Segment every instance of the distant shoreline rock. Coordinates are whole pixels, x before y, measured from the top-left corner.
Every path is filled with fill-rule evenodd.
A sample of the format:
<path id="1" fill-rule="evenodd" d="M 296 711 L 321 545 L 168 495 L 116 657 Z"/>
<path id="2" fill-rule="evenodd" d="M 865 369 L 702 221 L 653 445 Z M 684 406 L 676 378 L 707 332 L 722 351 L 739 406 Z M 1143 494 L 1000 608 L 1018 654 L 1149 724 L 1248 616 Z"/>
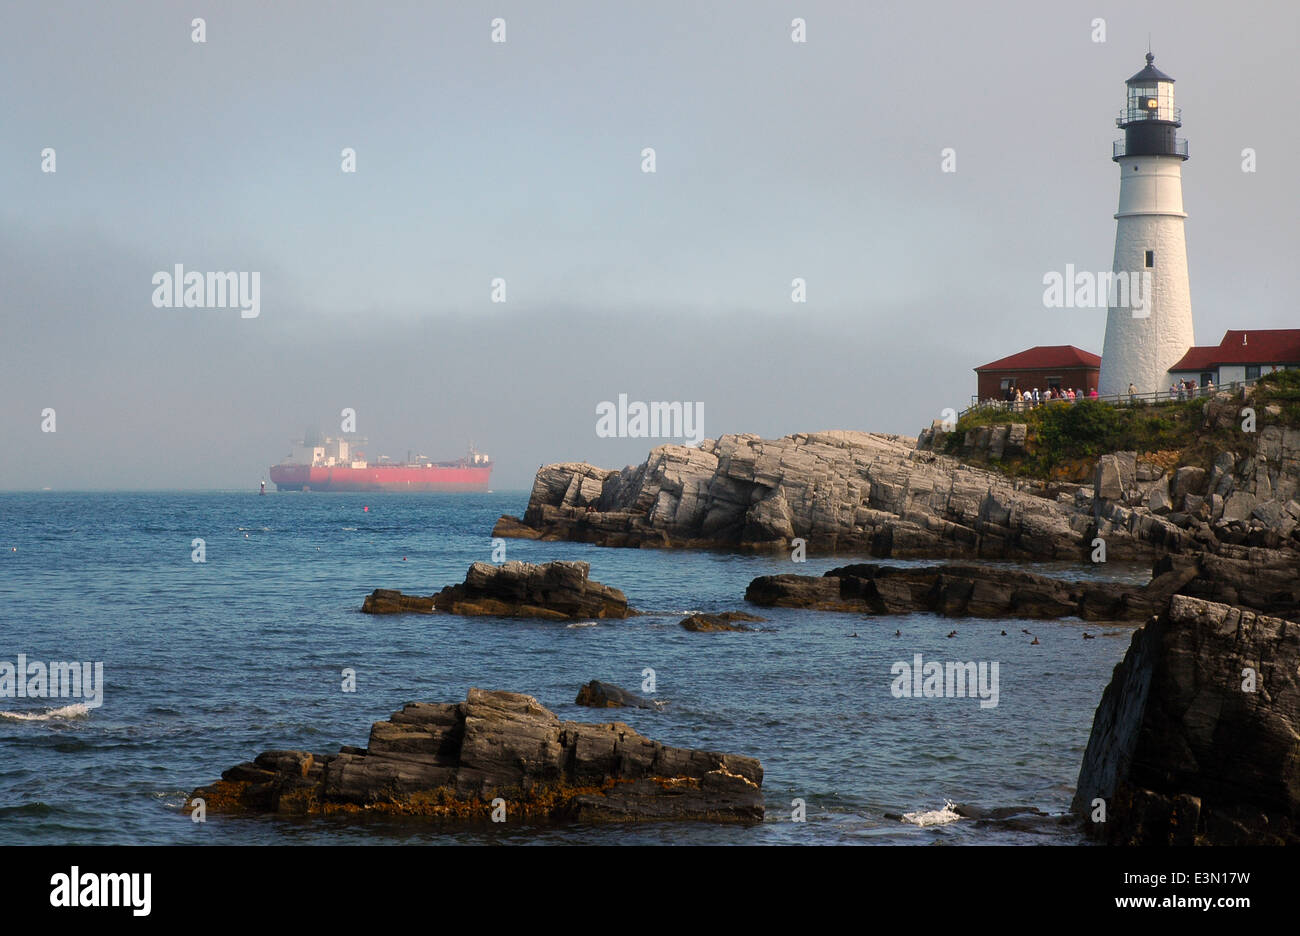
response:
<path id="1" fill-rule="evenodd" d="M 372 614 L 446 612 L 466 616 L 495 616 L 559 620 L 625 618 L 639 613 L 628 606 L 624 592 L 590 579 L 588 562 L 556 561 L 538 565 L 513 561 L 498 566 L 479 561 L 470 566 L 464 583 L 445 587 L 433 597 L 409 596 L 395 590 L 377 589 L 363 601 L 362 612 Z"/>
<path id="2" fill-rule="evenodd" d="M 762 766 L 755 758 L 670 747 L 645 738 L 624 723 L 591 724 L 561 721 L 529 695 L 471 688 L 464 702 L 447 704 L 409 703 L 387 721 L 374 722 L 367 748 L 343 747 L 338 754 L 316 755 L 301 751 L 268 751 L 223 773 L 221 781 L 195 790 L 185 808 L 188 813 L 200 797 L 209 813 L 256 812 L 286 815 L 362 815 L 373 813 L 464 821 L 490 821 L 495 810 L 504 810 L 505 821 L 574 821 L 695 820 L 750 823 L 763 820 Z"/>

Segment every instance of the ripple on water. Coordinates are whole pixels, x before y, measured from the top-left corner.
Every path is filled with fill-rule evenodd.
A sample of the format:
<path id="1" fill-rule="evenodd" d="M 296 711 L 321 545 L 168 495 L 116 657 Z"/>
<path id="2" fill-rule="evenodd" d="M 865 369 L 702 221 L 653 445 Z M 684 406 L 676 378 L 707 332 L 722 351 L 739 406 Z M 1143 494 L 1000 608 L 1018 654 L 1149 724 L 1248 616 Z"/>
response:
<path id="1" fill-rule="evenodd" d="M 749 579 L 790 569 L 772 557 L 609 549 L 580 544 L 511 541 L 510 556 L 534 563 L 563 558 L 592 562 L 592 577 L 623 590 L 633 606 L 656 611 L 649 617 L 579 626 L 443 616 L 378 619 L 357 613 L 362 597 L 377 586 L 423 593 L 462 579 L 471 562 L 490 557 L 492 525 L 501 513 L 521 514 L 528 492 L 478 496 L 246 495 L 242 494 L 0 495 L 0 513 L 24 574 L 0 579 L 0 601 L 26 609 L 5 635 L 31 658 L 105 661 L 105 706 L 84 717 L 0 718 L 0 744 L 14 755 L 0 763 L 0 802 L 17 804 L 0 824 L 0 843 L 161 843 L 194 841 L 194 826 L 177 813 L 185 793 L 269 748 L 332 750 L 339 744 L 365 745 L 370 726 L 412 700 L 458 701 L 471 686 L 525 691 L 564 718 L 586 721 L 623 720 L 657 742 L 756 756 L 764 765 L 770 821 L 744 828 L 699 825 L 453 830 L 418 824 L 209 818 L 204 842 L 639 842 L 643 843 L 1032 842 L 1070 834 L 967 820 L 923 828 L 885 816 L 938 810 L 946 798 L 987 808 L 1023 803 L 1057 816 L 1067 810 L 1093 710 L 1133 630 L 1110 628 L 1115 639 L 1082 641 L 1076 625 L 1038 626 L 1041 647 L 997 642 L 1002 628 L 1018 639 L 1023 621 L 962 622 L 958 639 L 944 640 L 953 623 L 922 614 L 891 621 L 785 609 L 760 609 L 767 622 L 749 634 L 689 634 L 676 625 L 688 613 L 740 609 Z M 929 658 L 1001 660 L 1003 698 L 995 710 L 970 709 L 969 700 L 895 700 L 890 695 L 890 664 L 916 652 Z M 646 668 L 654 669 L 663 711 L 592 712 L 572 706 L 578 687 L 596 678 L 640 692 Z M 1112 564 L 1100 571 L 1065 563 L 1035 569 L 1064 576 L 1139 575 Z M 210 530 L 207 565 L 192 564 L 185 549 L 195 529 Z M 806 571 L 817 575 L 854 557 L 809 560 Z M 793 799 L 806 800 L 808 823 L 789 822 Z M 340 691 L 343 668 L 356 669 L 357 692 Z M 22 602 L 35 581 L 43 600 Z M 41 713 L 6 701 L 5 710 Z M 184 596 L 181 607 L 157 596 Z"/>

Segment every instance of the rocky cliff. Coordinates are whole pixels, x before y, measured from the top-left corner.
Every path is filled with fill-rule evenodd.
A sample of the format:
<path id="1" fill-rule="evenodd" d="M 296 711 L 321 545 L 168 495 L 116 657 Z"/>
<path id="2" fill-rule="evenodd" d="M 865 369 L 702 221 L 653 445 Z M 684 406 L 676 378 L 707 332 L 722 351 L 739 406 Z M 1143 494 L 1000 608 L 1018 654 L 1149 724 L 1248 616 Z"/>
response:
<path id="1" fill-rule="evenodd" d="M 1174 596 L 1164 612 L 1136 633 L 1126 657 L 1117 667 L 1098 707 L 1081 769 L 1072 808 L 1090 835 L 1111 844 L 1300 844 L 1300 624 L 1186 596 Z"/>

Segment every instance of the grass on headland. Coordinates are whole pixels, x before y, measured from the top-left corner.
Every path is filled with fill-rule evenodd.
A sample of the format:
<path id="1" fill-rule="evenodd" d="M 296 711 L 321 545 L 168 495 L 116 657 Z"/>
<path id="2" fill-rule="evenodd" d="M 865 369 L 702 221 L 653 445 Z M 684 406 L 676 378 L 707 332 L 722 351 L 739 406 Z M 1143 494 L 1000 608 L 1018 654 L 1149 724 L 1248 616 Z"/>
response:
<path id="1" fill-rule="evenodd" d="M 1010 474 L 1038 477 L 1072 476 L 1079 473 L 1083 462 L 1112 451 L 1136 451 L 1141 454 L 1183 452 L 1194 447 L 1200 452 L 1231 449 L 1242 444 L 1241 434 L 1235 429 L 1210 432 L 1202 429 L 1204 407 L 1211 397 L 1201 397 L 1188 400 L 1121 406 L 1091 400 L 1051 402 L 1021 413 L 995 409 L 975 409 L 963 415 L 946 441 L 946 451 L 954 455 L 963 447 L 966 431 L 983 426 L 1025 422 L 1028 428 L 1027 455 L 1005 459 L 1001 467 Z M 1258 412 L 1260 428 L 1269 423 L 1300 428 L 1300 369 L 1264 374 L 1255 385 L 1250 403 Z M 1265 408 L 1274 404 L 1281 412 L 1265 416 Z"/>

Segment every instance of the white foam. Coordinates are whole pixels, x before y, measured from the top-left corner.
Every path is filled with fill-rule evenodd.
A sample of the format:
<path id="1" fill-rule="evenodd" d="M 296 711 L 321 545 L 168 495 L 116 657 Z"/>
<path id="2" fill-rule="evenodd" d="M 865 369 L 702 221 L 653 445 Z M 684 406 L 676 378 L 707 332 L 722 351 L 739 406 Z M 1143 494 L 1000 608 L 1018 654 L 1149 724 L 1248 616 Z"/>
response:
<path id="1" fill-rule="evenodd" d="M 18 721 L 47 721 L 59 719 L 71 719 L 87 717 L 90 710 L 88 706 L 82 703 L 75 703 L 69 705 L 41 711 L 21 712 L 0 711 L 0 718 Z"/>
<path id="2" fill-rule="evenodd" d="M 945 799 L 945 806 L 940 810 L 906 813 L 902 814 L 902 820 L 922 827 L 947 824 L 958 820 L 962 817 L 953 809 L 954 803 Z"/>
<path id="3" fill-rule="evenodd" d="M 566 625 L 566 629 L 593 627 L 599 626 L 598 621 L 582 621 L 580 622 L 576 622 Z"/>

